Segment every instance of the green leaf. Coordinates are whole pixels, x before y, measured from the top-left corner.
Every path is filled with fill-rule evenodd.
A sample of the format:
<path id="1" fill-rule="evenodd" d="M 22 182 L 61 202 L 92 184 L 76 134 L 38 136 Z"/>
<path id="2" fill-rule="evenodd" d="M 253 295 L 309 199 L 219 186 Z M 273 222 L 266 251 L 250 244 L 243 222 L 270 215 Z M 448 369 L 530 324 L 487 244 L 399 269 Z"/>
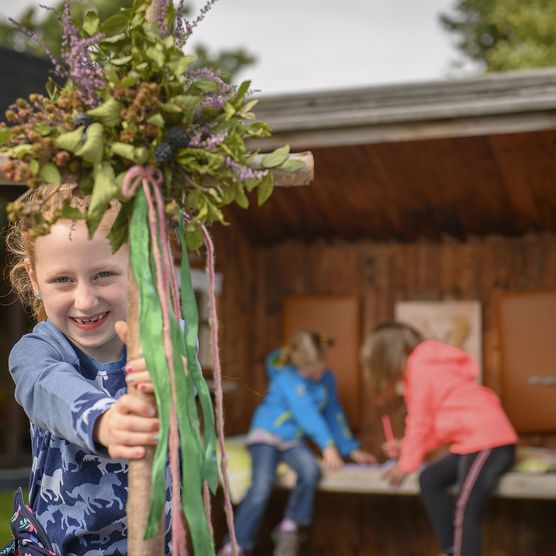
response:
<path id="1" fill-rule="evenodd" d="M 120 86 L 127 89 L 128 88 L 132 87 L 137 84 L 140 80 L 141 79 L 140 75 L 136 72 L 134 71 L 130 71 L 128 75 L 123 78 L 119 83 Z"/>
<path id="2" fill-rule="evenodd" d="M 87 213 L 87 223 L 90 238 L 92 238 L 112 200 L 117 197 L 119 192 L 112 167 L 108 162 L 96 165 L 93 173 L 94 179 L 93 191 Z"/>
<path id="3" fill-rule="evenodd" d="M 236 189 L 235 200 L 235 201 L 240 207 L 245 209 L 249 207 L 249 202 L 247 197 L 242 186 L 238 185 Z"/>
<path id="4" fill-rule="evenodd" d="M 193 119 L 196 109 L 199 105 L 201 101 L 201 97 L 194 95 L 177 95 L 171 98 L 171 102 L 176 105 L 180 107 L 183 111 L 183 123 L 190 123 Z"/>
<path id="5" fill-rule="evenodd" d="M 233 117 L 236 112 L 236 110 L 232 104 L 228 102 L 228 103 L 225 104 L 224 109 L 226 117 L 227 122 L 229 120 Z"/>
<path id="6" fill-rule="evenodd" d="M 133 55 L 129 55 L 127 56 L 111 59 L 110 62 L 111 64 L 116 66 L 120 66 L 124 65 L 129 62 L 133 59 Z"/>
<path id="7" fill-rule="evenodd" d="M 32 128 L 42 136 L 47 136 L 52 132 L 54 128 L 50 125 L 45 123 L 41 123 L 36 125 Z"/>
<path id="8" fill-rule="evenodd" d="M 164 119 L 160 113 L 156 113 L 147 120 L 147 122 L 160 128 L 164 128 L 165 124 L 165 123 Z"/>
<path id="9" fill-rule="evenodd" d="M 36 177 L 39 172 L 40 168 L 40 163 L 36 160 L 34 159 L 30 161 L 29 165 L 32 175 Z"/>
<path id="10" fill-rule="evenodd" d="M 249 113 L 256 104 L 258 104 L 259 100 L 257 99 L 253 99 L 245 104 L 241 109 L 240 112 L 243 116 Z"/>
<path id="11" fill-rule="evenodd" d="M 200 79 L 193 82 L 192 86 L 205 93 L 213 93 L 219 91 L 220 85 L 212 80 L 204 79 Z"/>
<path id="12" fill-rule="evenodd" d="M 199 226 L 190 222 L 186 227 L 185 233 L 185 237 L 186 243 L 188 250 L 193 251 L 197 251 L 202 247 L 203 243 L 203 235 L 201 230 Z"/>
<path id="13" fill-rule="evenodd" d="M 196 58 L 192 56 L 180 56 L 171 60 L 166 64 L 178 79 L 183 76 L 183 75 L 189 66 Z"/>
<path id="14" fill-rule="evenodd" d="M 83 134 L 86 127 L 82 126 L 73 131 L 60 135 L 56 140 L 56 146 L 61 149 L 74 153 L 82 146 L 83 142 Z"/>
<path id="15" fill-rule="evenodd" d="M 16 158 L 21 159 L 25 157 L 25 156 L 34 155 L 33 147 L 29 144 L 21 144 L 11 148 L 8 152 L 11 158 Z"/>
<path id="16" fill-rule="evenodd" d="M 274 168 L 279 166 L 285 162 L 289 154 L 290 150 L 290 145 L 285 145 L 277 149 L 271 153 L 262 156 L 262 166 L 265 168 Z"/>
<path id="17" fill-rule="evenodd" d="M 171 103 L 172 102 L 168 102 L 160 105 L 161 109 L 165 112 L 172 113 L 181 113 L 182 109 L 179 105 Z"/>
<path id="18" fill-rule="evenodd" d="M 100 42 L 102 43 L 115 44 L 123 40 L 128 38 L 127 34 L 125 33 L 121 33 L 114 35 L 103 38 Z"/>
<path id="19" fill-rule="evenodd" d="M 289 172 L 293 172 L 298 170 L 304 166 L 304 165 L 303 161 L 296 159 L 288 159 L 278 167 L 280 168 L 278 169 Z"/>
<path id="20" fill-rule="evenodd" d="M 258 205 L 261 206 L 271 195 L 273 191 L 274 185 L 273 178 L 271 173 L 270 173 L 262 179 L 257 188 L 257 197 Z"/>
<path id="21" fill-rule="evenodd" d="M 149 150 L 145 147 L 135 147 L 132 145 L 117 142 L 111 144 L 112 152 L 115 154 L 132 161 L 136 164 L 144 164 L 148 160 L 149 154 Z"/>
<path id="22" fill-rule="evenodd" d="M 103 137 L 104 130 L 102 124 L 95 122 L 87 127 L 86 132 L 86 138 L 85 143 L 74 153 L 93 165 L 99 164 L 102 161 L 104 152 L 104 135 Z"/>
<path id="23" fill-rule="evenodd" d="M 90 10 L 85 14 L 82 26 L 84 31 L 90 36 L 93 36 L 98 31 L 99 25 L 100 20 L 98 14 L 94 11 Z"/>
<path id="24" fill-rule="evenodd" d="M 85 219 L 85 214 L 75 207 L 70 206 L 69 201 L 64 201 L 59 213 L 59 218 L 63 219 L 74 220 L 78 220 Z"/>
<path id="25" fill-rule="evenodd" d="M 251 84 L 251 81 L 248 80 L 241 83 L 241 84 L 238 88 L 236 95 L 233 100 L 235 107 L 239 108 L 243 102 L 244 98 L 248 91 Z"/>
<path id="26" fill-rule="evenodd" d="M 11 136 L 11 132 L 9 128 L 5 127 L 4 128 L 0 128 L 0 144 L 4 144 L 8 142 Z"/>
<path id="27" fill-rule="evenodd" d="M 81 191 L 87 195 L 90 195 L 92 192 L 94 183 L 92 174 L 91 172 L 87 172 L 78 179 L 78 184 Z"/>
<path id="28" fill-rule="evenodd" d="M 57 185 L 61 183 L 61 178 L 60 173 L 57 167 L 52 163 L 46 163 L 41 167 L 39 172 L 39 176 L 46 184 L 50 184 Z"/>
<path id="29" fill-rule="evenodd" d="M 108 237 L 113 253 L 115 253 L 121 246 L 127 242 L 129 233 L 130 218 L 133 205 L 133 203 L 130 202 L 122 204 L 118 214 L 109 232 Z"/>
<path id="30" fill-rule="evenodd" d="M 104 102 L 104 103 L 93 109 L 87 111 L 87 114 L 108 127 L 114 127 L 118 126 L 121 120 L 121 114 L 122 106 L 120 102 L 111 97 Z M 89 132 L 90 127 L 87 131 Z"/>
<path id="31" fill-rule="evenodd" d="M 128 26 L 129 18 L 124 14 L 117 14 L 107 19 L 101 26 L 100 31 L 102 33 L 108 38 L 103 40 L 107 42 L 107 39 L 119 34 L 125 35 L 124 31 L 126 31 Z"/>
<path id="32" fill-rule="evenodd" d="M 165 60 L 164 52 L 159 49 L 155 47 L 148 47 L 145 51 L 146 56 L 152 60 L 161 68 L 164 66 Z"/>

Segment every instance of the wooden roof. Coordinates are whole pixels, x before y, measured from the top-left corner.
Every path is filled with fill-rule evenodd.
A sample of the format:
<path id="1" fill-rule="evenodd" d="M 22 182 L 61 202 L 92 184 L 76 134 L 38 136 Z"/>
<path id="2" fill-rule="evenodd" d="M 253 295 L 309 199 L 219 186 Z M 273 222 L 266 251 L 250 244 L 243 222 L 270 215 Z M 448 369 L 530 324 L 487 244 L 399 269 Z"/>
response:
<path id="1" fill-rule="evenodd" d="M 256 243 L 272 243 L 292 238 L 305 240 L 342 238 L 346 239 L 369 238 L 384 240 L 414 241 L 419 238 L 439 239 L 444 236 L 463 238 L 467 236 L 493 234 L 516 235 L 545 230 L 556 231 L 556 130 L 551 131 L 359 145 L 313 149 L 315 160 L 315 181 L 308 187 L 280 188 L 263 207 L 251 207 L 246 211 L 234 208 L 234 219 Z"/>
<path id="2" fill-rule="evenodd" d="M 460 238 L 493 234 L 518 235 L 539 231 L 556 231 L 556 69 L 502 74 L 465 80 L 262 98 L 257 115 L 271 124 L 276 137 L 266 147 L 287 142 L 300 149 L 311 148 L 315 157 L 315 181 L 307 188 L 278 189 L 264 207 L 232 210 L 233 217 L 255 243 L 268 244 L 290 239 L 314 240 L 339 238 L 413 241 L 419 238 L 439 239 L 445 236 Z"/>
<path id="3" fill-rule="evenodd" d="M 257 115 L 272 126 L 275 137 L 267 145 L 288 143 L 297 148 L 368 143 L 504 133 L 556 128 L 556 69 L 550 69 L 492 74 L 474 78 L 417 83 L 262 97 L 256 109 Z"/>

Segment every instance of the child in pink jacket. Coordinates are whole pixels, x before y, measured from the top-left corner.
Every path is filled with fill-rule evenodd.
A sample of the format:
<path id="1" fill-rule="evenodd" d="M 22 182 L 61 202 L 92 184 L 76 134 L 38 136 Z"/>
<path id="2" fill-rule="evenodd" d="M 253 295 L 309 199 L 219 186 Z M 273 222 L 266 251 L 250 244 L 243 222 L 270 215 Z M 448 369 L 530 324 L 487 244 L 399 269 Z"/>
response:
<path id="1" fill-rule="evenodd" d="M 477 362 L 463 350 L 432 340 L 424 340 L 420 334 L 410 326 L 394 321 L 382 323 L 367 340 L 362 350 L 363 363 L 380 383 L 381 389 L 380 402 L 384 403 L 401 385 L 407 410 L 406 427 L 403 439 L 394 446 L 387 444 L 384 450 L 391 451 L 393 447 L 399 450 L 399 460 L 385 474 L 393 485 L 400 485 L 408 474 L 419 469 L 427 453 L 446 445 L 449 452 L 428 464 L 421 473 L 419 479 L 423 502 L 440 544 L 447 555 L 464 556 L 479 556 L 481 552 L 481 516 L 486 499 L 495 487 L 500 476 L 510 468 L 514 459 L 517 436 L 493 391 L 475 382 L 480 371 Z M 458 493 L 454 505 L 447 490 L 454 484 L 458 485 Z"/>

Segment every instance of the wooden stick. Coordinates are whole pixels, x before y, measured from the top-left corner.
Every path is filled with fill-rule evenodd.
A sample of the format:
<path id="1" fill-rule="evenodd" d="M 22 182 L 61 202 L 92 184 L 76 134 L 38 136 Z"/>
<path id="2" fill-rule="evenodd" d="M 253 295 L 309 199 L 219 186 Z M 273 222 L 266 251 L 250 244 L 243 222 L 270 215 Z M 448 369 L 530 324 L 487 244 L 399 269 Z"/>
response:
<path id="1" fill-rule="evenodd" d="M 145 457 L 140 460 L 129 461 L 128 486 L 128 498 L 126 508 L 128 523 L 128 556 L 162 556 L 164 552 L 164 529 L 161 525 L 157 534 L 151 539 L 145 541 L 144 536 L 146 530 L 151 500 L 151 487 L 152 467 L 155 451 L 155 447 L 147 447 Z M 128 296 L 127 319 L 128 324 L 127 355 L 128 361 L 140 356 L 141 351 L 140 340 L 139 311 L 139 292 L 130 264 L 128 282 Z M 152 399 L 139 392 L 136 388 L 130 387 L 128 391 L 130 395 Z"/>
<path id="2" fill-rule="evenodd" d="M 314 158 L 311 152 L 289 154 L 288 160 L 302 161 L 303 165 L 298 170 L 290 172 L 273 168 L 272 172 L 274 179 L 274 185 L 282 187 L 303 186 L 308 185 L 314 178 Z M 261 163 L 262 155 L 257 155 L 254 160 L 252 167 L 257 169 L 261 168 Z"/>
<path id="3" fill-rule="evenodd" d="M 126 507 L 128 528 L 128 556 L 164 556 L 164 528 L 160 524 L 158 533 L 152 538 L 145 541 L 144 537 L 147 526 L 151 500 L 151 487 L 152 469 L 155 447 L 147 447 L 145 457 L 141 460 L 130 461 L 128 479 L 128 498 Z M 140 339 L 139 306 L 139 292 L 130 263 L 128 281 L 128 304 L 127 311 L 128 333 L 127 354 L 128 360 L 138 357 L 141 352 Z M 147 19 L 152 22 L 158 21 L 159 15 L 165 4 L 159 0 L 153 0 L 147 12 Z M 143 396 L 135 387 L 128 390 L 130 395 Z"/>

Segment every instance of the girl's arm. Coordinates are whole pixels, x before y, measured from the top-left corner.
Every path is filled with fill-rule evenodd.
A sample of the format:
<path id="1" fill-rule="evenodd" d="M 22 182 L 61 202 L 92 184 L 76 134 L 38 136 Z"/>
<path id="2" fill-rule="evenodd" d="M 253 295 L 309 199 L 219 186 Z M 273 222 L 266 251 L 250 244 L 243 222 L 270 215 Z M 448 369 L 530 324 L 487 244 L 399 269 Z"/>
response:
<path id="1" fill-rule="evenodd" d="M 434 378 L 426 367 L 416 366 L 407 370 L 406 379 L 406 396 L 407 412 L 405 433 L 401 442 L 400 455 L 398 466 L 406 472 L 412 472 L 418 469 L 428 451 L 435 447 L 432 442 L 433 436 L 432 432 L 433 416 L 433 384 Z"/>
<path id="2" fill-rule="evenodd" d="M 306 389 L 305 383 L 293 373 L 289 373 L 281 377 L 280 388 L 286 400 L 288 408 L 292 413 L 293 417 L 306 434 L 315 442 L 322 451 L 328 447 L 335 446 L 334 438 L 325 420 Z"/>
<path id="3" fill-rule="evenodd" d="M 36 335 L 31 334 L 23 337 L 14 347 L 9 358 L 9 369 L 15 383 L 15 396 L 33 424 L 86 450 L 90 453 L 105 455 L 105 451 L 95 444 L 94 431 L 97 419 L 117 401 L 98 388 L 93 382 L 83 377 L 72 364 L 63 361 L 57 349 Z"/>
<path id="4" fill-rule="evenodd" d="M 323 379 L 324 384 L 327 389 L 329 397 L 323 412 L 325 419 L 340 453 L 345 457 L 360 449 L 360 443 L 353 436 L 346 417 L 338 398 L 335 379 L 332 371 L 327 371 Z"/>

